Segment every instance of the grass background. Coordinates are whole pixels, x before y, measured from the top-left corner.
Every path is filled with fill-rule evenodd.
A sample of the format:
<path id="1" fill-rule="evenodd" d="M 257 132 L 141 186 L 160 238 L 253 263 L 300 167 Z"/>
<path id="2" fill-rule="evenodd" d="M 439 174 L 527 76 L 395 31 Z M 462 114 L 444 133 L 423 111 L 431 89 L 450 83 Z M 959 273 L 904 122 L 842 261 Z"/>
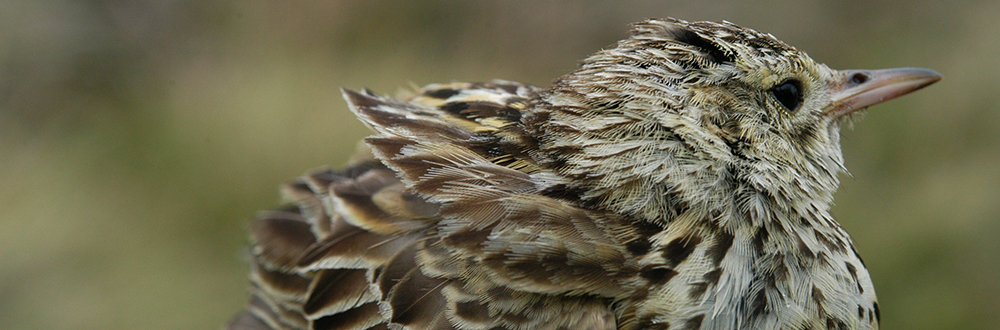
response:
<path id="1" fill-rule="evenodd" d="M 574 68 L 583 57 L 626 36 L 627 24 L 649 17 L 671 16 L 689 20 L 727 20 L 770 33 L 835 68 L 929 67 L 942 73 L 946 79 L 913 95 L 875 107 L 854 129 L 843 132 L 845 158 L 853 176 L 845 176 L 833 213 L 851 233 L 877 284 L 884 329 L 993 329 L 1000 321 L 1000 104 L 1000 26 L 998 1 L 787 1 L 698 3 L 686 1 L 573 2 L 353 1 L 12 0 L 0 3 L 0 326 L 11 329 L 217 329 L 242 306 L 246 298 L 245 225 L 256 211 L 276 205 L 278 185 L 314 167 L 341 164 L 367 130 L 348 113 L 337 88 L 369 88 L 389 94 L 416 84 L 500 78 L 544 85 Z"/>

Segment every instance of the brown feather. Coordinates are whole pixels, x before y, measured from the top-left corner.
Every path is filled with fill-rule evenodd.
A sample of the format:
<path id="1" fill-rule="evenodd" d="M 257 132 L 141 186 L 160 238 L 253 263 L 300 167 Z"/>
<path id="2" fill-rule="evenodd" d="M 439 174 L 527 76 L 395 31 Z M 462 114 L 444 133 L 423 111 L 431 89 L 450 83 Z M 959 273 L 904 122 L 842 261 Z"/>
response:
<path id="1" fill-rule="evenodd" d="M 368 90 L 341 90 L 350 110 L 375 133 L 344 170 L 317 170 L 282 187 L 287 208 L 261 213 L 251 226 L 251 299 L 246 312 L 230 322 L 230 329 L 565 330 L 877 328 L 877 305 L 869 278 L 847 235 L 828 213 L 841 164 L 836 113 L 855 111 L 833 96 L 868 102 L 877 88 L 848 94 L 866 83 L 839 81 L 848 75 L 827 68 L 770 36 L 731 24 L 664 19 L 635 24 L 631 37 L 594 55 L 546 89 L 506 81 L 428 85 L 405 100 L 378 95 Z M 889 73 L 915 77 L 912 84 L 889 85 L 889 90 L 907 92 L 940 78 L 927 70 L 905 69 Z"/>

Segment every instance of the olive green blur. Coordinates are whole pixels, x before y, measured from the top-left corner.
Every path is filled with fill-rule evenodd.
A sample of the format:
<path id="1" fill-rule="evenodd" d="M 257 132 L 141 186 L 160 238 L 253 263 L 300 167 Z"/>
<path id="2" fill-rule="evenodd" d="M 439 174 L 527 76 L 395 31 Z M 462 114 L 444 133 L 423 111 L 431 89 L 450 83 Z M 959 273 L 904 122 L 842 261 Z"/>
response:
<path id="1" fill-rule="evenodd" d="M 726 20 L 771 34 L 835 69 L 926 67 L 942 73 L 945 79 L 919 92 L 873 107 L 863 119 L 841 133 L 849 176 L 843 176 L 833 213 L 852 236 L 871 273 L 878 293 L 883 329 L 994 329 L 1000 322 L 1000 116 L 1000 1 L 784 1 L 713 3 L 686 1 L 575 2 L 349 1 L 12 0 L 0 2 L 0 329 L 219 329 L 247 300 L 246 224 L 258 210 L 277 206 L 279 184 L 320 165 L 341 166 L 367 131 L 348 111 L 338 88 L 364 88 L 391 94 L 429 83 L 505 79 L 546 86 L 585 57 L 627 35 L 628 24 L 649 17 L 675 17 L 687 20 Z"/>

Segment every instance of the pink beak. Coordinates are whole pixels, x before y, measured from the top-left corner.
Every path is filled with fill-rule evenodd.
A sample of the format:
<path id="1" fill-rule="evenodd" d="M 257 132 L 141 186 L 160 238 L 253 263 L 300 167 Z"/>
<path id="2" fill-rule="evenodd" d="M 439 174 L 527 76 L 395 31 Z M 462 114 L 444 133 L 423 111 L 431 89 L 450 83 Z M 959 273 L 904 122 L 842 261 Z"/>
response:
<path id="1" fill-rule="evenodd" d="M 941 74 L 929 69 L 917 68 L 894 68 L 878 70 L 844 70 L 839 72 L 841 82 L 834 89 L 832 100 L 825 113 L 830 116 L 838 118 L 856 111 L 881 102 L 890 100 L 917 90 L 938 81 L 942 78 Z"/>

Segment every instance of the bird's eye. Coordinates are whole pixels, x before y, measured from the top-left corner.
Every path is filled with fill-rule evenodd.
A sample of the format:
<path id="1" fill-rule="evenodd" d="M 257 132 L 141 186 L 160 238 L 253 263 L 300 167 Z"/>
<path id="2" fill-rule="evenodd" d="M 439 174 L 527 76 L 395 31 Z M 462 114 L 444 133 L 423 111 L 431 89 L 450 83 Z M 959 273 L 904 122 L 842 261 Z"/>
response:
<path id="1" fill-rule="evenodd" d="M 789 112 L 795 112 L 803 101 L 801 83 L 798 79 L 788 79 L 774 87 L 770 91 L 777 101 L 783 105 Z"/>

